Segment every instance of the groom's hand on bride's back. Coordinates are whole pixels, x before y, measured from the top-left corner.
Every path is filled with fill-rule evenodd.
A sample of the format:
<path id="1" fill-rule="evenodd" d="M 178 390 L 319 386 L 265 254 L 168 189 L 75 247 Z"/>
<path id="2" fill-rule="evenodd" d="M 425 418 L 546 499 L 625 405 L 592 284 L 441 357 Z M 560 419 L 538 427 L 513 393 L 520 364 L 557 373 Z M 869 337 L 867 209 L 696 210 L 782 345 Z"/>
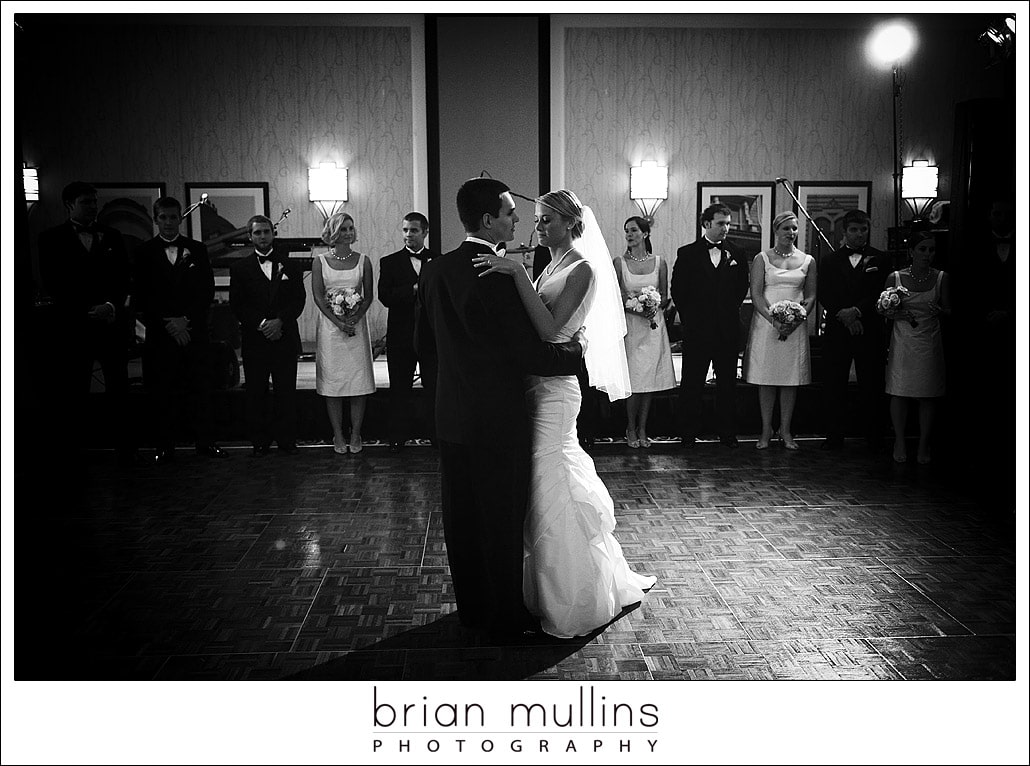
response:
<path id="1" fill-rule="evenodd" d="M 585 326 L 580 328 L 576 332 L 571 339 L 572 342 L 578 342 L 581 347 L 581 353 L 585 355 L 588 343 L 588 342 L 584 334 Z"/>

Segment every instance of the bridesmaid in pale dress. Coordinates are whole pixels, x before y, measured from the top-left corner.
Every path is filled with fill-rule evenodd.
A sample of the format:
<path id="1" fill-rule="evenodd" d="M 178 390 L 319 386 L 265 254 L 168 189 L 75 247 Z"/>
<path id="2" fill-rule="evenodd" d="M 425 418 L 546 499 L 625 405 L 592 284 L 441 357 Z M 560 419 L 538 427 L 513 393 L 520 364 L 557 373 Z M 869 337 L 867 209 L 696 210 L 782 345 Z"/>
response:
<path id="1" fill-rule="evenodd" d="M 893 456 L 895 462 L 904 463 L 907 459 L 905 439 L 909 406 L 913 399 L 918 401 L 919 422 L 918 463 L 930 463 L 929 439 L 936 407 L 936 399 L 945 395 L 945 362 L 939 315 L 951 313 L 946 273 L 931 267 L 935 252 L 935 235 L 929 231 L 915 232 L 909 242 L 910 266 L 888 276 L 885 287 L 905 287 L 910 293 L 902 301 L 903 314 L 893 317 L 886 375 L 886 393 L 891 396 L 890 411 L 895 437 Z"/>
<path id="2" fill-rule="evenodd" d="M 675 388 L 676 382 L 669 338 L 664 319 L 664 310 L 670 302 L 668 268 L 664 260 L 653 254 L 650 239 L 650 223 L 644 218 L 635 216 L 626 220 L 624 226 L 627 248 L 624 255 L 613 259 L 624 304 L 627 299 L 646 285 L 656 288 L 662 299 L 653 316 L 647 317 L 624 308 L 627 330 L 625 340 L 626 354 L 631 380 L 631 394 L 627 400 L 627 445 L 632 448 L 652 446 L 646 429 L 653 393 Z M 657 327 L 651 329 L 652 321 Z"/>
<path id="3" fill-rule="evenodd" d="M 817 269 L 815 259 L 794 246 L 798 229 L 798 219 L 794 213 L 785 210 L 773 219 L 774 247 L 760 252 L 753 258 L 751 270 L 751 295 L 754 308 L 747 350 L 747 382 L 759 385 L 759 401 L 763 428 L 755 448 L 762 450 L 767 449 L 773 437 L 773 414 L 778 392 L 780 409 L 780 439 L 786 449 L 795 450 L 799 447 L 792 434 L 792 418 L 798 387 L 811 383 L 810 353 L 806 322 L 788 332 L 787 340 L 780 340 L 781 325 L 770 315 L 770 306 L 779 300 L 790 300 L 801 304 L 810 316 L 816 302 Z"/>
<path id="4" fill-rule="evenodd" d="M 373 291 L 372 266 L 367 257 L 353 250 L 351 246 L 357 238 L 354 220 L 348 213 L 333 214 L 325 223 L 321 237 L 330 247 L 329 253 L 315 258 L 312 265 L 312 297 L 320 312 L 316 336 L 316 391 L 326 399 L 327 410 L 334 437 L 334 451 L 339 454 L 362 452 L 363 447 L 361 432 L 368 394 L 375 392 L 371 345 L 365 315 L 372 303 Z M 363 300 L 354 314 L 341 318 L 333 314 L 326 301 L 326 290 L 331 287 L 350 287 L 361 293 Z M 345 397 L 350 399 L 351 434 L 348 441 L 343 431 L 343 404 Z"/>

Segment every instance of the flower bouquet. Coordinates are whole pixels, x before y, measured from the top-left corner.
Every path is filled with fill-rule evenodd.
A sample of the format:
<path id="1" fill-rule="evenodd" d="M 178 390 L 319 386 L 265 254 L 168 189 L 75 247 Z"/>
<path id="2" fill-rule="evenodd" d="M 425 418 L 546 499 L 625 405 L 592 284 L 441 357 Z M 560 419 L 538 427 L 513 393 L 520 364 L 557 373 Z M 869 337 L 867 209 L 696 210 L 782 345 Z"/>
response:
<path id="1" fill-rule="evenodd" d="M 785 341 L 793 331 L 807 320 L 807 313 L 803 306 L 793 301 L 782 300 L 774 303 L 770 306 L 770 314 L 774 321 L 778 323 L 779 341 Z"/>
<path id="2" fill-rule="evenodd" d="M 650 320 L 650 328 L 653 330 L 658 328 L 654 318 L 661 303 L 661 294 L 652 286 L 649 285 L 644 287 L 638 292 L 631 295 L 625 302 L 625 308 Z"/>
<path id="3" fill-rule="evenodd" d="M 351 287 L 331 287 L 326 290 L 326 301 L 330 309 L 335 316 L 342 319 L 352 316 L 357 312 L 363 301 L 362 294 Z"/>
<path id="4" fill-rule="evenodd" d="M 879 314 L 891 320 L 906 318 L 912 327 L 916 327 L 918 323 L 909 313 L 902 310 L 903 301 L 910 293 L 908 289 L 902 286 L 886 288 L 878 298 L 876 304 L 876 309 Z"/>

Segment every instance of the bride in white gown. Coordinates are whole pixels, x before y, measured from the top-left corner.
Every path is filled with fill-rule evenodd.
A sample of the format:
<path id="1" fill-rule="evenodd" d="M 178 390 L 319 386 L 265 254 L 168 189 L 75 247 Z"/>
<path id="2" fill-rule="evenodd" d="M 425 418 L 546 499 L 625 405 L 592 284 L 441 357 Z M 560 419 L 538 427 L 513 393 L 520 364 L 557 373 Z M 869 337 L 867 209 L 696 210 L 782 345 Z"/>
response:
<path id="1" fill-rule="evenodd" d="M 563 639 L 587 634 L 610 622 L 624 607 L 639 602 L 657 579 L 631 572 L 613 532 L 616 525 L 612 498 L 596 472 L 591 458 L 579 445 L 575 425 L 582 397 L 576 376 L 527 377 L 527 403 L 532 422 L 532 475 L 524 540 L 523 598 L 529 611 L 540 618 L 543 631 Z M 612 401 L 629 395 L 629 378 L 624 349 L 625 320 L 612 261 L 592 213 L 570 191 L 558 189 L 535 200 L 536 230 L 540 244 L 550 248 L 551 260 L 534 285 L 521 264 L 491 255 L 474 259 L 484 273 L 501 272 L 513 277 L 529 316 L 543 341 L 568 341 L 579 328 L 585 326 L 587 371 L 592 386 L 606 392 Z"/>

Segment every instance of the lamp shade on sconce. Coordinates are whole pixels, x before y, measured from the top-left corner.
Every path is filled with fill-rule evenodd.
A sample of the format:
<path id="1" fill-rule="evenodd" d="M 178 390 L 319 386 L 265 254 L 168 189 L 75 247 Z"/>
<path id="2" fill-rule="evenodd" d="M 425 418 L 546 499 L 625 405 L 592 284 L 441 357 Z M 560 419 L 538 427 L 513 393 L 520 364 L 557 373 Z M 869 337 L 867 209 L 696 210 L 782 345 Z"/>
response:
<path id="1" fill-rule="evenodd" d="M 643 161 L 640 165 L 631 167 L 630 184 L 630 197 L 639 207 L 643 216 L 651 221 L 660 203 L 668 198 L 668 167 L 658 165 L 656 161 Z"/>
<path id="2" fill-rule="evenodd" d="M 39 185 L 38 172 L 37 168 L 29 167 L 23 167 L 23 185 L 26 203 L 34 203 L 39 201 Z"/>
<path id="3" fill-rule="evenodd" d="M 902 198 L 907 199 L 933 199 L 937 197 L 938 183 L 938 168 L 925 160 L 914 160 L 912 165 L 903 166 L 902 183 Z"/>
<path id="4" fill-rule="evenodd" d="M 348 169 L 339 167 L 333 162 L 323 162 L 316 168 L 310 168 L 308 172 L 309 200 L 313 202 L 345 202 L 348 198 Z"/>

